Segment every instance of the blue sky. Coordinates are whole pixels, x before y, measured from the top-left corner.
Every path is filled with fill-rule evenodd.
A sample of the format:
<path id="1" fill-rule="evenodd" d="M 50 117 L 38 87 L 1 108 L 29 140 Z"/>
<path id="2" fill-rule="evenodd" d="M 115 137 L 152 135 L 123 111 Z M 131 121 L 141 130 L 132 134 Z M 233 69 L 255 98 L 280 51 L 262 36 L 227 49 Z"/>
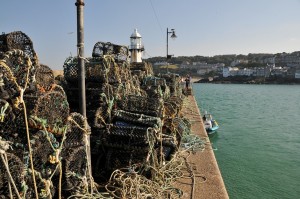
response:
<path id="1" fill-rule="evenodd" d="M 142 36 L 145 49 L 144 58 L 166 55 L 166 27 L 176 29 L 177 40 L 169 40 L 169 53 L 178 56 L 188 56 L 199 55 L 208 56 L 228 54 L 268 53 L 291 52 L 300 50 L 300 0 L 105 0 L 85 0 L 84 16 L 85 36 L 85 56 L 91 56 L 94 44 L 99 41 L 111 42 L 122 45 L 129 45 L 129 38 L 135 27 Z M 2 0 L 0 10 L 0 32 L 7 33 L 18 30 L 22 31 L 31 38 L 41 63 L 48 65 L 53 69 L 61 69 L 65 60 L 70 54 L 74 56 L 77 54 L 76 49 L 77 40 L 76 29 L 76 11 L 75 0 Z"/>

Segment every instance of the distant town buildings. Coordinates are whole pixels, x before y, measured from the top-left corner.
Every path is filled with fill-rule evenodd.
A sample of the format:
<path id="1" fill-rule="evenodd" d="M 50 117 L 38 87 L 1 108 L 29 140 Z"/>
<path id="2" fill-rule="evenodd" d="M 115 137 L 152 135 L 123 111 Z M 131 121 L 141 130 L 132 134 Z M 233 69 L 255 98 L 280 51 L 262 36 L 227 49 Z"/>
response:
<path id="1" fill-rule="evenodd" d="M 300 66 L 299 68 L 289 67 L 275 67 L 275 65 L 268 65 L 264 67 L 263 67 L 245 68 L 240 69 L 236 67 L 224 67 L 222 72 L 223 77 L 238 76 L 244 76 L 263 77 L 279 77 L 296 78 L 300 78 Z"/>
<path id="2" fill-rule="evenodd" d="M 185 60 L 181 57 L 180 59 L 183 60 L 179 65 L 178 60 L 176 64 L 180 69 L 186 69 L 197 71 L 197 74 L 202 76 L 210 74 L 214 76 L 216 75 L 226 77 L 236 76 L 259 77 L 274 77 L 293 78 L 300 79 L 300 50 L 292 53 L 283 53 L 271 54 L 263 53 L 243 55 L 221 55 L 207 58 L 201 57 L 209 61 L 210 63 L 205 62 L 207 61 L 189 61 L 197 59 L 197 56 Z M 164 61 L 160 60 L 160 62 L 155 62 L 153 66 L 159 66 L 168 64 Z M 226 62 L 226 67 L 224 63 L 212 63 L 212 59 L 216 62 Z"/>

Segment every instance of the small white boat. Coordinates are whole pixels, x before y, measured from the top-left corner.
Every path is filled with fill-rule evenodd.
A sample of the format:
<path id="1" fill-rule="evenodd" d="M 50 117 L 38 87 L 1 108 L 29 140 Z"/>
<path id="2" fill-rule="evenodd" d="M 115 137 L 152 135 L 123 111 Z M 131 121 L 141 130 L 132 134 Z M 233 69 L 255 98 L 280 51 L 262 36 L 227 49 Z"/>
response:
<path id="1" fill-rule="evenodd" d="M 206 130 L 208 134 L 213 134 L 219 127 L 219 126 L 216 120 L 214 119 L 213 119 L 212 115 L 206 112 L 205 113 L 202 118 L 203 120 L 204 125 Z"/>

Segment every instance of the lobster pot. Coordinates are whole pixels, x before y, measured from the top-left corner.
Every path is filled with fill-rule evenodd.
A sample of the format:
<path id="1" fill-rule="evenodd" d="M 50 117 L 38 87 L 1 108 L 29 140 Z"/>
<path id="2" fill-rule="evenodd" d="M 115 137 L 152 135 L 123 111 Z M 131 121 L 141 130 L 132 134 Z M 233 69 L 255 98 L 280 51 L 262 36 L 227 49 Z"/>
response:
<path id="1" fill-rule="evenodd" d="M 177 117 L 173 118 L 168 118 L 164 120 L 163 133 L 163 135 L 167 135 L 165 140 L 167 140 L 171 142 L 178 147 L 179 147 L 181 140 L 181 139 L 184 134 L 188 134 L 190 130 L 190 126 L 189 122 L 186 119 L 182 118 Z M 172 137 L 172 139 L 166 139 L 169 138 Z"/>
<path id="2" fill-rule="evenodd" d="M 91 128 L 92 134 L 90 136 L 91 149 L 91 153 L 95 155 L 99 155 L 102 151 L 103 150 L 102 143 L 102 139 L 106 136 L 107 132 L 107 129 L 103 128 L 97 128 L 93 127 Z"/>
<path id="3" fill-rule="evenodd" d="M 165 111 L 165 115 L 168 117 L 173 117 L 173 118 L 178 116 L 182 109 L 183 101 L 183 99 L 177 96 L 173 96 L 168 99 L 168 100 L 164 102 Z"/>
<path id="4" fill-rule="evenodd" d="M 163 98 L 164 100 L 168 99 L 171 95 L 170 87 L 168 86 L 161 86 L 161 89 L 163 94 Z"/>
<path id="5" fill-rule="evenodd" d="M 148 150 L 139 150 L 141 149 L 135 150 L 113 149 L 109 149 L 106 155 L 105 163 L 105 167 L 107 170 L 111 170 L 111 171 L 122 168 L 127 168 L 134 164 L 141 164 L 145 163 L 148 154 Z"/>
<path id="6" fill-rule="evenodd" d="M 12 73 L 11 69 L 6 67 L 2 64 L 0 64 L 0 99 L 7 100 L 12 99 L 18 96 L 19 94 L 17 84 L 16 85 L 14 81 L 15 77 Z"/>
<path id="7" fill-rule="evenodd" d="M 74 83 L 78 82 L 79 78 L 78 62 L 78 58 L 77 57 L 73 57 L 69 56 L 65 61 L 63 66 L 64 72 L 64 76 L 65 80 L 69 83 L 70 82 Z"/>
<path id="8" fill-rule="evenodd" d="M 28 87 L 34 80 L 35 67 L 31 63 L 29 56 L 25 54 L 22 50 L 12 50 L 7 52 L 3 54 L 3 59 L 1 60 L 2 64 L 0 64 L 0 98 L 5 100 L 14 98 L 18 96 L 20 91 L 19 91 L 18 87 L 22 88 L 26 91 Z"/>
<path id="9" fill-rule="evenodd" d="M 131 73 L 132 75 L 137 76 L 140 82 L 142 82 L 142 81 L 146 76 L 146 72 L 141 70 L 132 70 Z"/>
<path id="10" fill-rule="evenodd" d="M 111 55 L 107 55 L 99 58 L 91 58 L 89 63 L 86 64 L 86 81 L 89 82 L 99 82 L 112 84 L 116 84 L 121 82 L 122 67 L 123 63 L 122 62 L 118 63 L 114 61 L 116 60 Z"/>
<path id="11" fill-rule="evenodd" d="M 66 87 L 64 87 L 66 94 L 68 102 L 70 107 L 70 111 L 73 112 L 79 112 L 79 99 L 78 101 L 79 95 L 79 89 L 76 87 L 77 88 L 71 87 L 68 86 L 72 86 L 68 83 Z"/>
<path id="12" fill-rule="evenodd" d="M 162 124 L 162 122 L 160 118 L 159 117 L 155 117 L 143 114 L 134 113 L 122 110 L 114 110 L 113 113 L 113 121 L 122 121 L 126 123 L 130 123 L 146 127 L 161 128 Z"/>
<path id="13" fill-rule="evenodd" d="M 23 163 L 20 159 L 20 158 L 15 155 L 11 153 L 4 153 L 7 155 L 5 155 L 1 153 L 1 155 L 5 160 L 6 164 L 8 164 L 9 171 L 12 176 L 12 178 L 17 188 L 20 192 L 19 193 L 23 195 L 25 193 L 21 191 L 24 190 L 23 184 L 25 181 L 25 167 Z M 9 190 L 9 182 L 10 182 L 6 168 L 1 157 L 0 164 L 0 198 L 6 198 L 10 195 Z M 10 184 L 12 191 L 13 198 L 17 198 L 17 196 L 13 188 L 12 189 L 12 184 Z"/>
<path id="14" fill-rule="evenodd" d="M 180 111 L 181 111 L 183 104 L 183 98 L 182 98 L 179 96 L 170 96 L 172 97 L 168 98 L 168 101 L 173 103 L 177 105 L 175 106 L 178 106 Z"/>
<path id="15" fill-rule="evenodd" d="M 40 90 L 45 91 L 49 91 L 52 87 L 53 84 L 54 86 L 55 80 L 54 75 L 52 69 L 51 69 L 46 65 L 41 64 L 36 70 L 35 77 L 37 86 Z"/>
<path id="16" fill-rule="evenodd" d="M 170 91 L 168 87 L 169 86 L 141 86 L 141 89 L 143 89 L 147 95 L 148 96 L 153 98 L 157 98 L 168 99 L 166 98 L 170 97 Z"/>
<path id="17" fill-rule="evenodd" d="M 148 96 L 154 98 L 163 98 L 163 94 L 160 86 L 153 86 L 149 87 L 145 86 L 141 86 L 141 89 L 143 89 L 147 95 Z"/>
<path id="18" fill-rule="evenodd" d="M 167 84 L 170 85 L 176 85 L 181 82 L 181 78 L 178 74 L 172 73 L 167 73 L 165 74 L 160 74 L 160 77 L 165 79 Z"/>
<path id="19" fill-rule="evenodd" d="M 153 76 L 144 78 L 143 83 L 142 85 L 145 86 L 166 86 L 166 80 L 164 78 L 152 77 Z"/>
<path id="20" fill-rule="evenodd" d="M 99 88 L 86 88 L 86 104 L 88 112 L 93 111 L 93 114 L 91 115 L 92 117 L 94 113 L 95 114 L 96 109 L 101 105 L 102 101 L 102 96 L 101 98 L 102 93 L 109 93 L 113 94 L 113 89 L 110 85 L 111 88 L 107 89 L 106 84 L 101 84 Z M 78 97 L 79 89 L 77 88 L 67 88 L 66 90 L 66 94 L 69 102 L 72 109 L 71 111 L 74 112 L 78 112 L 79 108 L 79 101 L 77 95 Z"/>
<path id="21" fill-rule="evenodd" d="M 64 181 L 65 183 L 63 189 L 68 191 L 71 194 L 79 193 L 83 193 L 84 191 L 82 185 L 88 183 L 87 180 L 87 156 L 86 151 L 84 146 L 79 147 L 71 148 L 70 148 L 67 153 L 66 157 L 64 160 Z"/>
<path id="22" fill-rule="evenodd" d="M 182 96 L 182 87 L 180 85 L 176 85 L 174 84 L 169 86 L 170 88 L 170 95 L 173 96 L 180 96 L 178 97 Z"/>
<path id="23" fill-rule="evenodd" d="M 182 94 L 181 90 L 182 90 L 181 86 L 180 82 L 181 84 L 181 77 L 177 74 L 172 73 L 168 73 L 166 74 L 160 74 L 160 77 L 165 79 L 166 80 L 166 84 L 170 87 L 170 92 L 171 96 L 175 95 L 176 96 L 181 96 Z"/>
<path id="24" fill-rule="evenodd" d="M 129 95 L 124 98 L 125 99 L 119 100 L 117 102 L 118 108 L 119 108 L 126 111 L 136 113 L 143 114 L 155 117 L 162 117 L 163 109 L 163 103 L 162 99 L 158 98 L 153 98 L 140 96 L 134 95 Z"/>
<path id="25" fill-rule="evenodd" d="M 122 124 L 121 122 L 114 125 L 109 129 L 106 132 L 101 141 L 104 146 L 111 148 L 124 149 L 145 148 L 149 148 L 149 144 L 151 143 L 155 143 L 156 141 L 156 137 L 155 137 L 157 133 L 155 129 L 136 126 L 126 124 Z"/>
<path id="26" fill-rule="evenodd" d="M 50 172 L 55 170 L 56 163 L 60 160 L 59 159 L 61 157 L 56 155 L 54 149 L 58 148 L 60 144 L 58 140 L 54 137 L 54 135 L 48 132 L 40 130 L 36 133 L 35 133 L 31 139 L 32 147 L 32 154 L 34 167 L 36 171 L 40 172 L 41 176 L 41 177 L 47 179 L 52 173 Z"/>
<path id="27" fill-rule="evenodd" d="M 85 120 L 83 116 L 79 113 L 71 113 L 69 117 L 70 118 L 67 123 L 67 129 L 64 142 L 64 148 L 67 149 L 67 148 L 83 146 L 85 144 L 84 137 L 87 132 L 85 132 L 85 128 L 86 129 L 89 127 L 85 127 Z"/>
<path id="28" fill-rule="evenodd" d="M 102 101 L 101 100 L 101 94 L 103 93 L 103 89 L 101 88 L 90 88 L 86 89 L 86 96 L 87 100 L 85 101 L 87 101 L 86 105 L 89 110 L 96 110 L 100 105 Z"/>
<path id="29" fill-rule="evenodd" d="M 118 62 L 118 64 L 120 68 L 120 74 L 121 82 L 125 82 L 129 79 L 131 79 L 131 75 L 132 76 L 129 64 L 129 62 Z"/>
<path id="30" fill-rule="evenodd" d="M 0 35 L 0 52 L 5 52 L 17 49 L 20 50 L 24 51 L 25 54 L 30 57 L 30 58 L 33 63 L 33 65 L 36 65 L 38 61 L 37 55 L 33 47 L 33 44 L 30 38 L 24 33 L 20 31 L 16 31 L 6 34 L 4 34 Z M 1 60 L 1 55 L 0 58 Z"/>
<path id="31" fill-rule="evenodd" d="M 168 161 L 172 159 L 172 155 L 174 155 L 177 150 L 178 152 L 178 149 L 174 143 L 173 142 L 169 142 L 163 141 L 161 146 L 156 149 L 158 155 L 158 159 L 160 159 L 161 156 L 163 156 L 163 160 L 167 160 Z M 163 148 L 160 148 L 161 147 Z"/>
<path id="32" fill-rule="evenodd" d="M 127 81 L 123 83 L 121 87 L 121 91 L 120 96 L 124 97 L 128 95 L 142 95 L 142 92 L 139 85 L 138 84 L 137 85 L 138 81 L 136 82 L 131 80 L 127 80 Z"/>
<path id="33" fill-rule="evenodd" d="M 128 47 L 120 45 L 118 45 L 108 42 L 97 42 L 94 46 L 92 54 L 93 57 L 103 57 L 107 55 L 113 56 L 113 57 L 116 61 L 121 62 L 127 61 L 129 53 Z"/>
<path id="34" fill-rule="evenodd" d="M 66 126 L 68 115 L 69 117 L 69 105 L 66 96 L 59 92 L 54 91 L 50 91 L 38 97 L 37 101 L 35 103 L 34 107 L 30 112 L 30 119 L 31 119 L 29 123 L 32 128 L 42 129 L 46 128 L 48 131 L 58 135 L 62 134 L 65 126 Z"/>
<path id="35" fill-rule="evenodd" d="M 111 122 L 111 113 L 107 104 L 103 104 L 103 105 L 99 107 L 96 111 L 96 112 L 93 117 L 94 119 L 93 127 L 96 128 L 105 128 L 107 124 Z"/>
<path id="36" fill-rule="evenodd" d="M 133 64 L 132 62 L 130 66 L 131 70 L 138 70 L 145 71 L 146 75 L 148 76 L 152 76 L 154 74 L 153 71 L 152 65 L 150 63 L 144 62 L 138 63 L 140 62 L 134 62 Z"/>
<path id="37" fill-rule="evenodd" d="M 23 115 L 21 114 L 22 112 L 18 109 L 14 109 L 14 106 L 3 99 L 0 99 L 0 108 L 2 116 L 1 115 L 0 122 L 0 137 L 2 137 L 4 138 L 8 136 L 11 136 L 13 132 L 18 132 L 15 128 L 22 124 L 17 124 L 17 121 L 19 121 L 18 117 L 21 117 L 21 122 L 23 118 L 24 119 Z"/>
<path id="38" fill-rule="evenodd" d="M 121 81 L 121 75 L 120 68 L 118 65 L 111 56 L 106 56 L 108 57 L 94 58 L 89 58 L 87 63 L 85 65 L 86 70 L 85 72 L 86 76 L 85 78 L 87 83 L 91 82 L 98 83 L 108 83 L 113 84 L 122 82 Z M 77 58 L 70 57 L 65 61 L 64 66 L 64 72 L 65 80 L 73 86 L 71 87 L 77 87 L 76 84 L 79 80 L 79 73 L 77 64 L 78 60 Z"/>

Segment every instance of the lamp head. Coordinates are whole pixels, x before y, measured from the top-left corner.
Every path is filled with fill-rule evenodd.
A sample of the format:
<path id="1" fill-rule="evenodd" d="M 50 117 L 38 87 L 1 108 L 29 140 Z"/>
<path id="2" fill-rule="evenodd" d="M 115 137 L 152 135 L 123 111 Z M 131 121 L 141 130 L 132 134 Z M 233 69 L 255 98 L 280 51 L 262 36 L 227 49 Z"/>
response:
<path id="1" fill-rule="evenodd" d="M 173 29 L 171 29 L 171 34 L 172 32 L 171 38 L 173 39 L 177 38 L 176 33 L 175 35 L 175 30 Z"/>

